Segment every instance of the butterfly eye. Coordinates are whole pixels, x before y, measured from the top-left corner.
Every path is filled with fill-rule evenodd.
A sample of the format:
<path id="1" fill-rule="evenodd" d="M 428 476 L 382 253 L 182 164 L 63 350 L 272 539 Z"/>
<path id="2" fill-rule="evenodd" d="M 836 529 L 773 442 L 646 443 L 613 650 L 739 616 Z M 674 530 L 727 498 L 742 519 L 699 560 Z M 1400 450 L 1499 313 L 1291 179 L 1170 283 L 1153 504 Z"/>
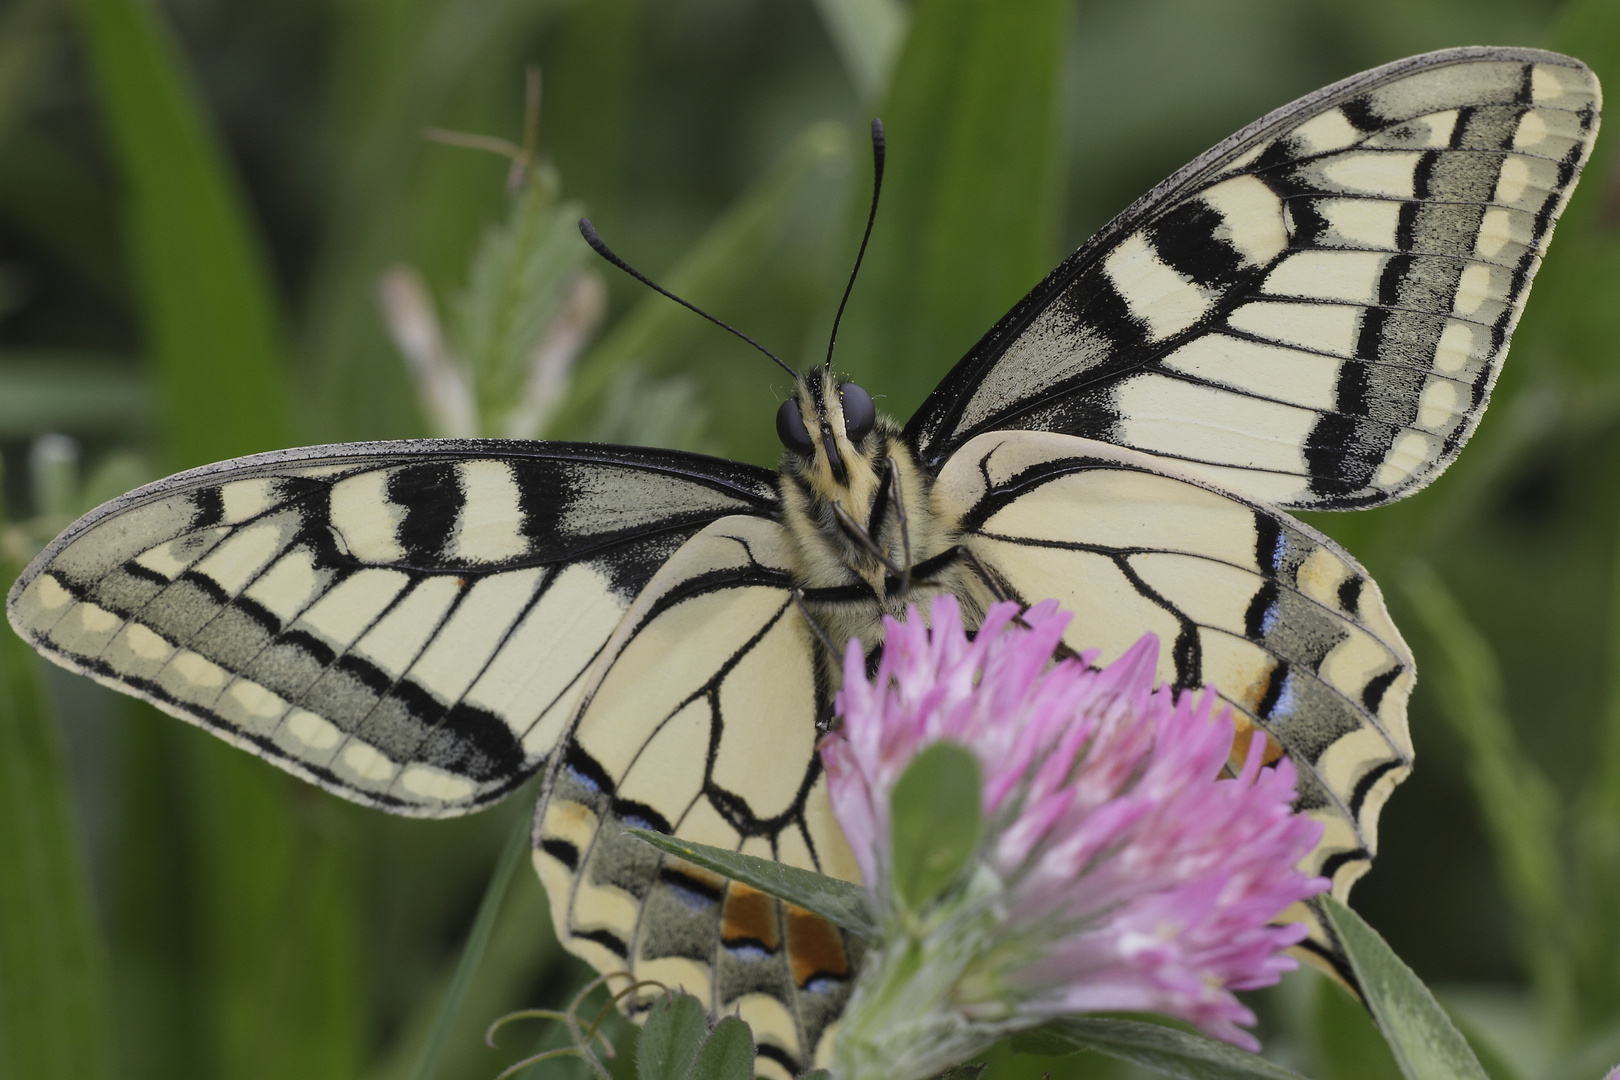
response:
<path id="1" fill-rule="evenodd" d="M 804 422 L 798 402 L 793 398 L 789 398 L 780 405 L 776 419 L 776 427 L 779 438 L 787 449 L 803 454 L 813 453 L 813 443 Z"/>
<path id="2" fill-rule="evenodd" d="M 847 383 L 840 386 L 840 394 L 847 436 L 851 442 L 860 442 L 873 428 L 876 416 L 874 403 L 869 393 L 854 383 Z"/>

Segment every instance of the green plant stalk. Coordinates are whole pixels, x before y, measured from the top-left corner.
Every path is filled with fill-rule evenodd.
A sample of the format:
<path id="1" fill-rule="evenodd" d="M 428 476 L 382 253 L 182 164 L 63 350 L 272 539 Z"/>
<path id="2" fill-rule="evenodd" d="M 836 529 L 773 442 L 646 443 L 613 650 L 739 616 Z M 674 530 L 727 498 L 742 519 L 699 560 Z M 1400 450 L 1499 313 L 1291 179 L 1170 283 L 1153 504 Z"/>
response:
<path id="1" fill-rule="evenodd" d="M 178 51 L 154 7 L 134 0 L 76 0 L 75 6 L 105 126 L 125 188 L 128 249 L 140 297 L 140 321 L 165 399 L 170 455 L 176 465 L 191 465 L 286 444 L 290 400 L 284 381 L 276 304 L 257 236 L 235 178 L 212 130 Z"/>
<path id="2" fill-rule="evenodd" d="M 1435 572 L 1424 563 L 1414 563 L 1403 581 L 1404 592 L 1439 652 L 1442 713 L 1467 747 L 1469 776 L 1503 884 L 1523 923 L 1522 955 L 1539 993 L 1558 1017 L 1568 1019 L 1574 1006 L 1571 967 L 1572 951 L 1580 946 L 1570 938 L 1572 913 L 1567 897 L 1567 877 L 1560 855 L 1559 800 L 1551 784 L 1519 745 L 1505 710 L 1501 671 L 1487 640 L 1471 622 Z"/>
<path id="3" fill-rule="evenodd" d="M 995 978 L 985 954 L 1000 921 L 994 907 L 1001 887 L 994 874 L 981 866 L 924 913 L 890 913 L 883 941 L 867 954 L 840 1022 L 833 1054 L 839 1080 L 922 1080 L 981 1052 L 1014 1028 L 998 1025 L 998 1018 L 970 1018 L 956 1001 L 966 985 Z M 979 1000 L 996 1000 L 994 988 L 973 996 Z"/>
<path id="4" fill-rule="evenodd" d="M 880 113 L 888 132 L 888 162 L 879 220 L 839 336 L 841 364 L 862 375 L 869 390 L 888 395 L 887 412 L 908 416 L 954 361 L 1053 267 L 1057 254 L 1063 65 L 1072 5 L 1055 0 L 990 5 L 979 0 L 923 0 L 912 8 L 910 24 Z M 865 191 L 851 199 L 851 220 L 866 216 Z"/>
<path id="5" fill-rule="evenodd" d="M 74 821 L 63 751 L 32 652 L 6 628 L 0 627 L 0 798 L 0 960 L 0 1075 L 35 1080 L 92 1080 L 113 1075 L 106 957 L 92 915 L 82 847 Z M 9 582 L 16 568 L 0 565 L 0 573 Z"/>
<path id="6" fill-rule="evenodd" d="M 530 845 L 530 821 L 528 815 L 520 814 L 514 823 L 487 886 L 450 984 L 440 1005 L 432 1027 L 411 1072 L 411 1080 L 433 1080 L 472 983 L 494 930 L 497 918 L 515 872 Z"/>

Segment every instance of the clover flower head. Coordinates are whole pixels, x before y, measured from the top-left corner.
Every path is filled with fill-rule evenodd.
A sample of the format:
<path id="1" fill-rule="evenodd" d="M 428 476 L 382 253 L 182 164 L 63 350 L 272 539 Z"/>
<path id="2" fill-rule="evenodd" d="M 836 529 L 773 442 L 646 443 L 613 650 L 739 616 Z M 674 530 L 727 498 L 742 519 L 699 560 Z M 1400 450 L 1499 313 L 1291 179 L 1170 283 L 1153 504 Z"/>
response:
<path id="1" fill-rule="evenodd" d="M 1196 695 L 1155 686 L 1158 640 L 1148 634 L 1104 670 L 1090 666 L 1098 654 L 1052 661 L 1070 617 L 1050 601 L 1023 612 L 1011 602 L 992 606 L 975 636 L 966 633 L 955 599 L 943 595 L 932 604 L 931 630 L 913 609 L 905 622 L 887 620 L 883 657 L 870 682 L 858 643 L 851 643 L 837 705 L 843 724 L 820 745 L 832 806 L 885 920 L 886 936 L 863 971 L 840 1033 L 846 1078 L 863 1073 L 862 1060 L 887 1059 L 891 1076 L 930 1075 L 1005 1035 L 1061 1015 L 1105 1011 L 1152 1011 L 1176 1017 L 1246 1049 L 1259 1045 L 1242 1027 L 1255 1019 L 1232 991 L 1270 985 L 1296 964 L 1281 952 L 1306 936 L 1301 923 L 1275 924 L 1286 908 L 1328 887 L 1295 868 L 1320 839 L 1321 825 L 1293 811 L 1296 772 L 1286 757 L 1266 767 L 1264 737 L 1251 738 L 1240 770 L 1229 770 L 1236 725 L 1210 688 Z M 976 853 L 958 879 L 926 912 L 910 912 L 892 884 L 890 795 L 907 767 L 924 749 L 940 741 L 968 748 L 980 766 L 983 828 Z M 885 967 L 909 972 L 912 988 L 900 994 Z"/>

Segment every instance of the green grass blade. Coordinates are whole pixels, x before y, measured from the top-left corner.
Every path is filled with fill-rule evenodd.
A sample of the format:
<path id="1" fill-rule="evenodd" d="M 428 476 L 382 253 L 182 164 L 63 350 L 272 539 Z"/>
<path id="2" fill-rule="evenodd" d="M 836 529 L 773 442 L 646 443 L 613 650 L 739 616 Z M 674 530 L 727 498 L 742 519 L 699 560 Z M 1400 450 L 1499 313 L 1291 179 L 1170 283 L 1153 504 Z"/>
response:
<path id="1" fill-rule="evenodd" d="M 107 1008 L 109 997 L 103 948 L 94 925 L 80 840 L 73 820 L 63 752 L 31 650 L 6 627 L 0 627 L 0 790 L 0 952 L 0 1075 L 35 1080 L 92 1080 L 113 1075 Z M 17 568 L 0 564 L 3 580 L 9 582 Z"/>
<path id="2" fill-rule="evenodd" d="M 139 317 L 164 395 L 173 464 L 188 465 L 283 445 L 289 425 L 275 302 L 260 248 L 240 191 L 157 8 L 134 0 L 76 0 L 76 9 L 104 123 L 125 188 L 128 248 L 140 296 Z"/>
<path id="3" fill-rule="evenodd" d="M 438 1009 L 433 1025 L 411 1072 L 411 1080 L 432 1080 L 438 1073 L 438 1067 L 491 937 L 504 899 L 517 869 L 530 847 L 530 821 L 528 815 L 520 814 L 516 818 L 487 886 L 453 976 Z"/>
<path id="4" fill-rule="evenodd" d="M 1053 267 L 1056 253 L 1062 69 L 1071 5 L 1054 0 L 992 5 L 975 0 L 924 0 L 916 8 L 881 114 L 888 133 L 888 162 L 878 223 L 839 338 L 839 365 L 858 374 L 869 391 L 889 397 L 882 407 L 893 416 L 906 417 L 960 356 Z M 852 200 L 864 221 L 865 191 Z"/>
<path id="5" fill-rule="evenodd" d="M 1518 743 L 1505 707 L 1501 671 L 1488 641 L 1472 623 L 1440 578 L 1427 564 L 1415 563 L 1403 581 L 1405 595 L 1434 645 L 1442 713 L 1468 749 L 1468 775 L 1494 852 L 1500 876 L 1526 927 L 1525 962 L 1545 993 L 1567 1000 L 1567 955 L 1561 945 L 1572 914 L 1566 898 L 1565 874 L 1559 858 L 1559 802 L 1553 787 Z"/>
<path id="6" fill-rule="evenodd" d="M 1341 940 L 1371 1010 L 1407 1080 L 1489 1080 L 1470 1046 L 1428 989 L 1388 946 L 1377 932 L 1350 909 L 1331 897 L 1322 897 L 1322 909 Z"/>
<path id="7" fill-rule="evenodd" d="M 885 88 L 896 57 L 906 32 L 908 11 L 898 0 L 816 0 L 816 6 L 855 88 L 864 101 L 875 101 Z"/>
<path id="8" fill-rule="evenodd" d="M 0 438 L 23 440 L 42 430 L 78 434 L 143 433 L 153 426 L 149 386 L 134 364 L 120 357 L 95 353 L 45 352 L 0 352 Z"/>

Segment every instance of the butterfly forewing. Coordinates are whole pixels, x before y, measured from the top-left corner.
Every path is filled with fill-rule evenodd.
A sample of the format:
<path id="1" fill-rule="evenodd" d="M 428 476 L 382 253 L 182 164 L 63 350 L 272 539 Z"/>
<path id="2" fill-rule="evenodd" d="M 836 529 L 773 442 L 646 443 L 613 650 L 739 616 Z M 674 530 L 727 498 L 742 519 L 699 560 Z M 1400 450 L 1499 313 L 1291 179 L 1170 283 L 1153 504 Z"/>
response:
<path id="1" fill-rule="evenodd" d="M 536 865 L 548 888 L 559 939 L 602 971 L 623 971 L 698 995 L 713 1015 L 740 1014 L 752 1027 L 764 1074 L 791 1077 L 810 1064 L 847 995 L 856 957 L 841 933 L 822 920 L 656 851 L 622 830 L 637 826 L 850 879 L 859 874 L 830 811 L 814 743 L 829 700 L 808 628 L 792 600 L 792 538 L 780 524 L 753 518 L 727 518 L 713 523 L 686 543 L 645 589 L 611 643 L 549 773 L 536 818 Z"/>
<path id="2" fill-rule="evenodd" d="M 164 480 L 103 508 L 72 527 L 34 562 L 12 589 L 9 615 L 20 633 L 58 662 L 137 695 L 353 800 L 411 815 L 462 813 L 502 795 L 534 772 L 564 728 L 589 668 L 642 586 L 681 541 L 718 516 L 769 506 L 769 475 L 711 459 L 556 445 L 425 441 L 308 449 L 229 462 Z"/>
<path id="3" fill-rule="evenodd" d="M 1071 257 L 982 340 L 935 392 L 907 427 L 926 459 L 938 463 L 980 431 L 1011 428 L 1064 432 L 1155 453 L 1241 494 L 1291 508 L 1344 509 L 1397 499 L 1427 483 L 1453 459 L 1482 413 L 1535 271 L 1597 133 L 1599 92 L 1594 75 L 1576 60 L 1535 50 L 1461 49 L 1406 60 L 1354 77 L 1277 111 L 1208 152 L 1135 204 Z"/>

